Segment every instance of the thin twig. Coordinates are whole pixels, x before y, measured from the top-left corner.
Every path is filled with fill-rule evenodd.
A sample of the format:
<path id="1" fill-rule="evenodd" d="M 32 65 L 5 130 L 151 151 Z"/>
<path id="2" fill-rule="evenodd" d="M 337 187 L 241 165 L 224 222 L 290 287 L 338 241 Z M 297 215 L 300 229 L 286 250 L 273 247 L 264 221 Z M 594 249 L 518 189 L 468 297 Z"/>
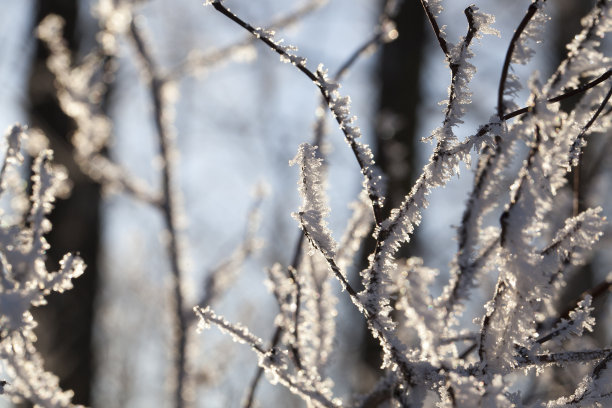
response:
<path id="1" fill-rule="evenodd" d="M 299 213 L 300 217 L 300 221 L 306 238 L 310 243 L 326 260 L 332 271 L 343 287 L 348 293 L 354 304 L 360 308 L 365 308 L 358 296 L 357 291 L 353 288 L 344 274 L 337 265 L 334 259 L 325 255 L 325 251 L 320 248 L 319 243 L 315 240 L 307 229 L 307 225 L 302 218 L 302 213 Z M 365 317 L 369 319 L 374 317 L 368 314 L 370 316 Z"/>
<path id="2" fill-rule="evenodd" d="M 214 50 L 198 57 L 194 60 L 188 58 L 172 68 L 165 78 L 170 80 L 174 80 L 184 75 L 187 71 L 206 66 L 210 66 L 225 60 L 242 49 L 258 40 L 251 35 L 247 35 L 249 36 L 243 40 L 220 49 Z M 301 20 L 300 19 L 316 10 L 326 3 L 326 0 L 311 0 L 311 1 L 281 17 L 266 26 L 268 30 L 284 28 L 292 25 Z"/>
<path id="3" fill-rule="evenodd" d="M 352 287 L 343 273 L 337 265 L 333 258 L 325 255 L 325 251 L 323 251 L 309 233 L 305 224 L 300 215 L 300 220 L 306 237 L 314 248 L 325 258 L 330 268 L 349 295 L 353 303 L 363 315 L 371 329 L 376 332 L 376 336 L 388 350 L 398 368 L 404 382 L 412 386 L 416 385 L 417 377 L 413 368 L 404 361 L 405 357 L 402 350 L 398 348 L 399 342 L 390 341 L 390 333 L 380 328 L 379 320 L 379 316 L 366 307 L 353 287 Z"/>
<path id="4" fill-rule="evenodd" d="M 383 43 L 386 35 L 382 30 L 378 30 L 373 36 L 354 51 L 345 61 L 336 72 L 333 76 L 333 78 L 337 83 L 341 80 L 355 62 L 369 51 L 373 46 L 377 46 Z M 326 117 L 325 115 L 321 114 L 314 125 L 315 134 L 313 146 L 321 146 L 323 141 Z M 328 102 L 326 98 L 322 96 L 320 105 L 322 112 L 327 108 Z M 321 152 L 321 148 L 316 151 Z"/>
<path id="5" fill-rule="evenodd" d="M 342 131 L 360 167 L 362 175 L 365 177 L 368 183 L 375 184 L 376 176 L 373 171 L 366 163 L 366 158 L 362 157 L 360 147 L 354 135 L 351 134 L 345 122 L 338 115 L 333 112 L 334 101 L 330 92 L 323 84 L 320 77 L 312 71 L 306 67 L 305 63 L 294 63 L 294 66 L 310 79 L 320 90 Z M 220 0 L 215 0 L 210 3 L 216 10 L 249 32 L 286 60 L 293 61 L 296 57 L 289 54 L 280 46 L 265 35 L 261 35 L 262 30 L 254 27 L 240 18 L 223 5 Z M 377 224 L 382 222 L 381 202 L 382 198 L 372 191 L 369 191 L 369 197 L 371 201 Z"/>
<path id="6" fill-rule="evenodd" d="M 213 269 L 207 273 L 204 283 L 204 291 L 197 305 L 203 308 L 212 304 L 226 289 L 228 285 L 229 276 L 233 271 L 238 269 L 253 253 L 257 247 L 255 236 L 257 228 L 257 223 L 256 219 L 262 203 L 262 197 L 258 196 L 252 205 L 247 218 L 247 225 L 242 242 L 234 251 L 230 257 L 226 259 Z M 184 311 L 189 325 L 196 321 L 196 316 L 191 309 Z"/>
<path id="7" fill-rule="evenodd" d="M 505 248 L 506 244 L 507 231 L 509 226 L 510 216 L 520 199 L 526 184 L 529 184 L 528 175 L 528 171 L 524 171 L 517 183 L 518 187 L 514 190 L 511 201 L 506 209 L 500 217 L 501 232 L 500 239 L 500 246 Z M 529 170 L 532 166 L 539 151 L 540 143 L 542 139 L 541 137 L 539 125 L 535 125 L 535 140 L 529 152 L 527 159 L 523 168 Z"/>
<path id="8" fill-rule="evenodd" d="M 510 43 L 504 60 L 498 92 L 498 105 L 497 109 L 498 117 L 503 121 L 505 108 L 503 99 L 507 77 L 514 50 L 519 40 L 519 38 L 537 11 L 538 9 L 538 4 L 539 0 L 535 0 L 529 7 L 527 12 L 516 29 Z"/>
<path id="9" fill-rule="evenodd" d="M 423 7 L 426 14 L 431 25 L 435 35 L 439 43 L 440 47 L 447 58 L 449 57 L 449 51 L 447 43 L 443 36 L 442 32 L 438 25 L 435 17 L 430 9 L 429 5 L 427 0 L 421 0 L 421 4 Z"/>
<path id="10" fill-rule="evenodd" d="M 352 53 L 335 73 L 334 80 L 338 81 L 347 73 L 350 68 L 356 61 L 370 50 L 372 46 L 379 45 L 383 42 L 383 36 L 386 34 L 380 30 Z M 245 397 L 243 407 L 248 408 L 252 406 L 256 389 L 263 373 L 263 369 L 259 366 L 251 382 L 247 392 L 247 396 Z M 291 267 L 297 270 L 302 254 L 305 235 L 304 231 L 300 230 L 298 241 L 295 248 Z M 321 115 L 314 126 L 315 132 L 313 146 L 321 146 L 324 134 L 325 120 L 325 115 Z M 279 326 L 277 326 L 270 341 L 271 347 L 276 346 L 280 340 L 283 329 Z M 327 101 L 323 96 L 321 105 L 323 109 L 327 106 Z M 322 150 L 318 148 L 317 152 L 321 154 Z"/>
<path id="11" fill-rule="evenodd" d="M 610 351 L 594 368 L 592 372 L 591 376 L 595 381 L 599 379 L 603 370 L 605 370 L 612 359 L 612 351 Z M 581 392 L 576 393 L 573 399 L 570 402 L 569 400 L 567 405 L 571 404 L 574 405 L 578 405 L 588 394 L 590 390 L 589 388 L 583 388 Z"/>
<path id="12" fill-rule="evenodd" d="M 194 310 L 203 323 L 215 325 L 222 331 L 230 334 L 239 341 L 247 344 L 255 351 L 259 358 L 259 365 L 269 372 L 273 373 L 278 381 L 289 390 L 306 401 L 312 401 L 317 406 L 336 408 L 340 406 L 339 400 L 332 400 L 313 385 L 311 381 L 300 381 L 300 377 L 292 375 L 283 362 L 282 356 L 277 349 L 266 349 L 259 338 L 254 335 L 246 328 L 239 325 L 234 325 L 230 323 L 222 317 L 217 315 L 209 308 L 203 309 L 195 306 Z"/>
<path id="13" fill-rule="evenodd" d="M 522 357 L 517 357 L 517 362 L 520 367 L 527 367 L 537 365 L 553 363 L 561 364 L 564 363 L 578 363 L 601 359 L 605 357 L 612 352 L 612 349 L 601 349 L 599 350 L 573 351 L 545 354 L 540 354 L 533 357 L 524 358 Z"/>
<path id="14" fill-rule="evenodd" d="M 570 67 L 585 48 L 585 44 L 589 44 L 594 38 L 598 37 L 597 29 L 606 11 L 606 4 L 609 0 L 598 0 L 594 5 L 592 11 L 586 16 L 593 15 L 589 22 L 589 25 L 584 27 L 583 30 L 574 38 L 579 39 L 578 44 L 573 44 L 565 59 L 560 63 L 556 70 L 551 76 L 549 82 L 551 88 L 558 84 L 559 82 L 571 68 Z"/>
<path id="15" fill-rule="evenodd" d="M 594 299 L 598 298 L 612 291 L 612 279 L 609 278 L 603 281 L 580 294 L 581 295 L 567 305 L 574 305 L 583 300 L 588 296 L 590 296 Z M 560 319 L 568 317 L 570 312 L 573 310 L 573 306 L 567 306 L 559 315 Z"/>
<path id="16" fill-rule="evenodd" d="M 259 365 L 247 391 L 247 393 L 242 406 L 245 408 L 251 408 L 254 401 L 255 393 L 264 370 Z M 305 237 L 304 233 L 301 229 L 295 248 L 291 264 L 288 269 L 292 267 L 293 271 L 298 269 L 300 264 L 303 252 L 303 248 Z M 282 337 L 282 334 L 284 330 L 282 326 L 278 325 L 276 327 L 271 340 L 270 341 L 270 349 L 276 347 Z M 292 353 L 292 357 L 296 358 L 296 355 Z M 297 363 L 295 360 L 294 362 L 297 367 Z"/>
<path id="17" fill-rule="evenodd" d="M 582 143 L 586 134 L 590 128 L 594 123 L 603 110 L 604 107 L 606 106 L 612 95 L 612 86 L 608 92 L 605 96 L 598 108 L 591 118 L 584 127 L 583 127 L 573 143 L 571 149 L 572 152 L 574 152 L 582 147 Z"/>
<path id="18" fill-rule="evenodd" d="M 460 66 L 459 62 L 455 61 L 451 61 L 449 56 L 449 64 L 451 71 L 451 83 L 449 93 L 449 101 L 446 108 L 444 123 L 449 123 L 452 112 L 452 108 L 457 96 L 457 83 L 459 79 L 458 75 Z M 474 24 L 474 10 L 471 5 L 464 10 L 468 23 L 468 32 L 461 45 L 461 50 L 459 54 L 461 56 L 469 47 L 473 38 L 477 31 L 477 29 Z"/>
<path id="19" fill-rule="evenodd" d="M 180 266 L 179 255 L 178 230 L 176 216 L 177 209 L 173 192 L 171 159 L 172 143 L 164 118 L 166 109 L 162 94 L 164 83 L 157 71 L 154 61 L 147 48 L 139 30 L 133 19 L 130 26 L 130 34 L 134 42 L 137 51 L 142 60 L 146 73 L 154 106 L 154 120 L 159 142 L 160 153 L 163 161 L 162 172 L 162 180 L 163 202 L 161 208 L 168 235 L 167 249 L 171 267 L 174 302 L 174 362 L 175 376 L 174 403 L 176 408 L 184 407 L 186 402 L 183 395 L 187 374 L 186 365 L 187 321 L 184 312 L 184 301 L 181 285 L 183 273 Z"/>
<path id="20" fill-rule="evenodd" d="M 575 95 L 585 92 L 590 89 L 608 79 L 612 74 L 612 68 L 603 74 L 592 81 L 554 97 L 547 99 L 547 103 L 553 103 L 560 102 Z M 528 112 L 532 107 L 524 107 L 506 114 L 502 118 L 503 121 L 506 121 L 512 118 Z"/>
<path id="21" fill-rule="evenodd" d="M 609 69 L 601 75 L 595 79 L 574 89 L 568 91 L 562 94 L 552 98 L 548 99 L 548 102 L 560 102 L 560 101 L 580 93 L 584 92 L 593 87 L 603 82 L 609 78 L 612 74 L 612 69 Z"/>
<path id="22" fill-rule="evenodd" d="M 479 344 L 475 342 L 471 345 L 458 356 L 458 358 L 463 360 L 464 359 L 473 351 L 477 349 L 478 345 Z"/>
<path id="23" fill-rule="evenodd" d="M 303 369 L 300 357 L 299 348 L 299 323 L 300 319 L 301 297 L 301 285 L 298 278 L 296 269 L 290 266 L 288 269 L 288 273 L 291 278 L 295 284 L 296 288 L 295 307 L 294 316 L 293 339 L 292 344 L 290 344 L 291 351 L 295 365 L 298 370 L 302 370 Z"/>
<path id="24" fill-rule="evenodd" d="M 243 408 L 248 408 L 252 407 L 254 400 L 256 390 L 264 371 L 263 367 L 258 366 L 255 374 L 251 381 L 249 386 L 247 390 L 247 394 L 242 405 Z M 269 348 L 273 349 L 276 345 L 280 341 L 283 330 L 280 326 L 277 326 L 270 344 Z"/>

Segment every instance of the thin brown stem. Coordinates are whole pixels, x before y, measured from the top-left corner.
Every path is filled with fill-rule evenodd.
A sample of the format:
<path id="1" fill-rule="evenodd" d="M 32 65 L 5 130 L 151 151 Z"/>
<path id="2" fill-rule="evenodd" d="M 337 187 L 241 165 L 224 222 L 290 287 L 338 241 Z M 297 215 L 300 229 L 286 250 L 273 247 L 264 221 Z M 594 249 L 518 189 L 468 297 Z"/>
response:
<path id="1" fill-rule="evenodd" d="M 143 62 L 145 73 L 149 80 L 149 86 L 154 106 L 154 119 L 163 166 L 161 175 L 163 196 L 161 208 L 165 225 L 168 235 L 167 249 L 171 268 L 174 306 L 174 368 L 175 372 L 174 397 L 174 407 L 179 408 L 185 407 L 184 390 L 187 376 L 186 367 L 187 320 L 184 313 L 184 299 L 181 284 L 183 274 L 180 265 L 179 258 L 178 229 L 177 225 L 175 196 L 173 192 L 171 160 L 170 156 L 173 148 L 171 138 L 164 118 L 166 106 L 162 96 L 162 90 L 164 83 L 157 71 L 157 68 L 146 46 L 139 29 L 133 20 L 130 26 L 130 34 L 134 42 L 137 51 Z"/>
<path id="2" fill-rule="evenodd" d="M 263 373 L 263 368 L 259 365 L 255 374 L 248 388 L 247 395 L 244 400 L 243 407 L 246 408 L 251 408 L 254 401 L 256 390 Z M 303 248 L 305 237 L 304 231 L 300 229 L 300 233 L 296 243 L 294 252 L 291 264 L 288 269 L 292 267 L 293 271 L 298 269 L 303 253 Z M 276 326 L 274 333 L 270 342 L 270 349 L 276 347 L 281 340 L 284 329 L 280 326 Z M 291 354 L 295 359 L 296 355 Z M 298 362 L 294 361 L 297 367 Z"/>
<path id="3" fill-rule="evenodd" d="M 430 8 L 427 0 L 421 0 L 421 3 L 434 32 L 434 34 L 440 46 L 447 59 L 449 55 L 449 51 L 447 43 L 443 36 L 443 34 L 438 24 L 434 15 Z"/>
<path id="4" fill-rule="evenodd" d="M 604 358 L 612 353 L 612 349 L 602 349 L 598 350 L 572 351 L 537 355 L 530 358 L 517 358 L 518 367 L 526 367 L 544 364 L 557 363 L 562 364 L 587 362 Z"/>
<path id="5" fill-rule="evenodd" d="M 586 134 L 597 119 L 609 101 L 612 95 L 612 86 L 609 90 L 596 111 L 585 125 L 581 130 L 576 139 L 572 145 L 571 149 L 572 153 L 580 150 Z"/>
<path id="6" fill-rule="evenodd" d="M 584 292 L 576 299 L 568 303 L 568 307 L 567 307 L 559 314 L 560 318 L 567 318 L 575 305 L 582 300 L 586 299 L 586 296 L 590 296 L 594 299 L 598 298 L 607 294 L 612 291 L 612 279 L 607 279 L 592 287 Z"/>
<path id="7" fill-rule="evenodd" d="M 293 321 L 293 344 L 290 344 L 291 351 L 295 365 L 298 370 L 302 370 L 303 369 L 300 356 L 299 347 L 299 323 L 300 319 L 301 299 L 301 285 L 299 279 L 297 275 L 297 270 L 291 266 L 288 269 L 288 273 L 294 283 L 296 287 L 295 305 L 295 309 Z"/>
<path id="8" fill-rule="evenodd" d="M 560 102 L 566 99 L 581 93 L 585 92 L 608 79 L 612 74 L 612 68 L 603 74 L 592 81 L 564 93 L 548 99 L 547 100 L 548 103 L 553 103 Z M 528 113 L 531 107 L 524 107 L 506 114 L 502 118 L 503 121 L 506 121 L 510 119 L 523 114 Z"/>
<path id="9" fill-rule="evenodd" d="M 497 109 L 498 117 L 503 121 L 505 108 L 504 103 L 504 95 L 507 78 L 513 54 L 521 35 L 537 11 L 539 0 L 535 0 L 529 7 L 524 17 L 515 31 L 508 48 L 503 65 L 498 92 L 498 103 Z"/>

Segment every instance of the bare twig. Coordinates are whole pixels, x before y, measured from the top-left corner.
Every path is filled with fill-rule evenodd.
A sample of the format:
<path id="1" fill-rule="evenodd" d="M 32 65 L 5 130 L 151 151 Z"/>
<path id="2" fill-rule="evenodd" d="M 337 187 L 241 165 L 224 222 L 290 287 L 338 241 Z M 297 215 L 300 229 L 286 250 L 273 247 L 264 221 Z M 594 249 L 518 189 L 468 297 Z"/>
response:
<path id="1" fill-rule="evenodd" d="M 530 358 L 517 357 L 517 362 L 520 367 L 525 367 L 537 365 L 553 363 L 554 364 L 587 362 L 604 358 L 612 352 L 612 349 L 601 349 L 599 350 L 573 351 L 545 354 L 540 354 Z"/>
<path id="2" fill-rule="evenodd" d="M 612 86 L 607 93 L 599 106 L 588 122 L 583 127 L 573 143 L 571 147 L 571 153 L 577 153 L 581 148 L 586 134 L 590 128 L 594 123 L 605 107 L 610 99 L 612 95 Z"/>
<path id="3" fill-rule="evenodd" d="M 514 51 L 518 43 L 519 38 L 535 14 L 537 12 L 540 0 L 535 0 L 530 5 L 524 17 L 515 31 L 508 48 L 502 69 L 501 78 L 499 83 L 497 112 L 499 119 L 503 121 L 505 108 L 504 103 L 504 93 L 509 69 Z"/>
<path id="4" fill-rule="evenodd" d="M 334 80 L 339 81 L 348 71 L 355 62 L 375 46 L 382 44 L 386 33 L 380 28 L 372 37 L 359 47 L 350 55 L 336 72 L 334 76 Z M 244 408 L 250 408 L 254 401 L 254 395 L 260 379 L 263 373 L 263 369 L 259 366 L 250 384 L 243 405 Z M 305 235 L 304 230 L 300 230 L 298 241 L 295 247 L 293 258 L 290 268 L 297 270 L 302 254 Z M 320 115 L 314 127 L 315 128 L 313 146 L 321 146 L 323 140 L 325 124 L 325 115 Z M 271 347 L 275 347 L 280 340 L 283 329 L 279 326 L 277 326 L 270 341 Z M 323 96 L 321 105 L 324 110 L 328 102 Z M 318 154 L 322 154 L 321 149 L 317 149 Z"/>
<path id="5" fill-rule="evenodd" d="M 430 8 L 427 0 L 421 0 L 422 5 L 436 37 L 439 43 L 440 47 L 447 58 L 449 57 L 449 51 L 447 43 L 443 36 L 443 34 L 437 23 L 436 19 L 433 13 Z"/>
<path id="6" fill-rule="evenodd" d="M 165 117 L 166 106 L 162 93 L 162 89 L 165 84 L 157 71 L 156 65 L 145 44 L 144 40 L 136 23 L 132 20 L 130 27 L 130 34 L 134 42 L 137 51 L 142 60 L 149 85 L 154 107 L 154 119 L 159 143 L 160 153 L 163 161 L 162 172 L 162 179 L 163 201 L 161 208 L 168 235 L 167 249 L 170 260 L 174 301 L 174 363 L 175 375 L 174 404 L 176 408 L 184 407 L 186 402 L 183 393 L 187 377 L 186 366 L 187 321 L 183 312 L 184 308 L 183 292 L 181 286 L 183 272 L 180 266 L 179 255 L 178 230 L 176 216 L 177 211 L 176 204 L 176 196 L 173 191 L 172 164 L 171 156 L 173 148 L 171 139 Z"/>

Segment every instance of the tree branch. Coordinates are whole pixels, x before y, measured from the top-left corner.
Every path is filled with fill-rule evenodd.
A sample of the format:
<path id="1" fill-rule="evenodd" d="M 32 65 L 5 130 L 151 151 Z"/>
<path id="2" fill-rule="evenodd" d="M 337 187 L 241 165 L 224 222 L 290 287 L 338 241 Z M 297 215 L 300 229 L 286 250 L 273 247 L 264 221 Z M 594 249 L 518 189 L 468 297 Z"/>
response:
<path id="1" fill-rule="evenodd" d="M 174 192 L 171 155 L 174 148 L 166 121 L 166 102 L 162 94 L 162 89 L 165 83 L 157 72 L 157 68 L 146 46 L 139 29 L 133 19 L 129 31 L 139 55 L 143 63 L 154 106 L 154 119 L 162 161 L 162 181 L 163 201 L 161 207 L 164 221 L 168 234 L 167 250 L 169 255 L 172 277 L 173 294 L 174 340 L 174 366 L 175 372 L 174 407 L 179 408 L 185 407 L 184 390 L 187 376 L 186 365 L 187 321 L 184 312 L 184 298 L 181 286 L 183 273 L 180 264 L 178 230 L 176 216 L 177 212 L 176 197 Z"/>

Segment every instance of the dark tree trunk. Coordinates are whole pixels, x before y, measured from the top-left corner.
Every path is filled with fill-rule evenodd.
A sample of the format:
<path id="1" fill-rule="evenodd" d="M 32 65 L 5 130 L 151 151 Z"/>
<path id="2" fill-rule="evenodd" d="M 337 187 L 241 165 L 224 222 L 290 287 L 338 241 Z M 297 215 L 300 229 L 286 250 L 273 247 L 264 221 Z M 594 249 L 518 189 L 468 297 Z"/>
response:
<path id="1" fill-rule="evenodd" d="M 377 76 L 380 88 L 376 132 L 376 161 L 387 177 L 388 191 L 385 204 L 386 216 L 392 208 L 399 206 L 414 181 L 417 163 L 417 110 L 421 101 L 420 88 L 420 78 L 423 59 L 424 28 L 425 17 L 420 2 L 404 1 L 395 20 L 399 36 L 396 40 L 387 44 L 383 48 Z"/>
<path id="2" fill-rule="evenodd" d="M 54 229 L 47 237 L 52 249 L 48 253 L 48 270 L 57 270 L 59 261 L 66 252 L 78 252 L 87 264 L 86 273 L 74 281 L 75 287 L 63 294 L 48 297 L 49 305 L 36 309 L 38 347 L 45 359 L 46 368 L 59 376 L 61 388 L 74 390 L 75 395 L 73 402 L 87 405 L 91 404 L 91 386 L 93 374 L 92 334 L 93 312 L 97 278 L 97 257 L 99 241 L 99 219 L 100 191 L 98 186 L 90 181 L 79 171 L 72 158 L 72 148 L 69 141 L 76 125 L 61 110 L 56 97 L 52 74 L 46 69 L 47 48 L 38 40 L 29 79 L 29 103 L 27 107 L 30 119 L 30 125 L 41 128 L 50 139 L 51 147 L 55 151 L 54 161 L 65 166 L 73 185 L 70 197 L 64 200 L 58 200 L 50 217 Z M 66 22 L 64 35 L 74 56 L 79 45 L 77 29 L 78 0 L 37 0 L 35 25 L 50 13 L 59 14 Z"/>

